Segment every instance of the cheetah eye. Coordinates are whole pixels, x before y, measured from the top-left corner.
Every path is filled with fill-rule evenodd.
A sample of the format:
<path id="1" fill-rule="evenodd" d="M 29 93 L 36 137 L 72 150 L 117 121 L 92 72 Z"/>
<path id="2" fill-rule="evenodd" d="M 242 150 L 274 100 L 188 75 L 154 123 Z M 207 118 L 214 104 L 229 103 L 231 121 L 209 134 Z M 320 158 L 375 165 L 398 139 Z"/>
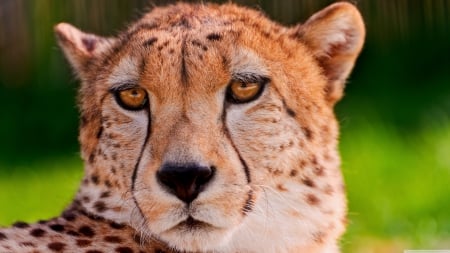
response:
<path id="1" fill-rule="evenodd" d="M 250 82 L 238 81 L 234 80 L 236 81 L 231 81 L 231 82 L 228 87 L 227 90 L 226 98 L 228 102 L 233 103 L 244 103 L 249 102 L 258 98 L 261 93 L 262 93 L 264 85 L 264 82 Z"/>
<path id="2" fill-rule="evenodd" d="M 148 97 L 147 93 L 143 88 L 135 87 L 134 88 L 130 88 L 122 90 L 115 91 L 115 98 L 119 105 L 125 109 L 130 110 L 141 110 L 145 107 L 148 102 Z"/>

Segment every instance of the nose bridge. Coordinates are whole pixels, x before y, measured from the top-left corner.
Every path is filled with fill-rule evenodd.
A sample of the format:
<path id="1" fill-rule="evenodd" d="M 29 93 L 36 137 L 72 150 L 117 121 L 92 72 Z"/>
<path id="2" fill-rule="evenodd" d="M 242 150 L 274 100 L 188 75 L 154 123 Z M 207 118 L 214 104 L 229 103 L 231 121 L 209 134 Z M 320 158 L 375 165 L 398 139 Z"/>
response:
<path id="1" fill-rule="evenodd" d="M 211 147 L 211 141 L 209 137 L 212 130 L 210 126 L 211 119 L 208 119 L 205 114 L 203 117 L 198 117 L 197 113 L 196 106 L 191 103 L 185 103 L 182 109 L 179 113 L 177 122 L 172 126 L 164 154 L 163 161 L 173 163 L 206 163 L 206 155 Z"/>

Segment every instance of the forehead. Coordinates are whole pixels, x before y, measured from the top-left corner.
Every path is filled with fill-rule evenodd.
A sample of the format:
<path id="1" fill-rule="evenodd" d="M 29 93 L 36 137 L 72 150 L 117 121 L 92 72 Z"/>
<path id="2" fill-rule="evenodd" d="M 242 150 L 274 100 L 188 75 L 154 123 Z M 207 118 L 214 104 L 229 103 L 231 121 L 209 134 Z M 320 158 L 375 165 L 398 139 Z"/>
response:
<path id="1" fill-rule="evenodd" d="M 120 36 L 119 43 L 120 51 L 116 61 L 113 61 L 109 82 L 113 85 L 134 81 L 143 81 L 151 88 L 161 89 L 161 86 L 182 87 L 194 85 L 209 89 L 213 86 L 222 85 L 233 78 L 245 76 L 268 76 L 268 69 L 263 59 L 248 42 L 241 38 L 253 37 L 257 39 L 261 32 L 253 24 L 265 25 L 269 28 L 274 25 L 264 18 L 260 13 L 234 6 L 196 5 L 177 4 L 166 8 L 157 8 L 145 16 Z"/>

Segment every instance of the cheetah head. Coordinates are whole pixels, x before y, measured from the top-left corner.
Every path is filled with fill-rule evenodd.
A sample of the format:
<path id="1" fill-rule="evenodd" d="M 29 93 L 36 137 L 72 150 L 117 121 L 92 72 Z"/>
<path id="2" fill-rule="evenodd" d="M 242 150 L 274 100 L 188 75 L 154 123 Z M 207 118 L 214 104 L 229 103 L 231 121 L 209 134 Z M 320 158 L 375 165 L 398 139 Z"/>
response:
<path id="1" fill-rule="evenodd" d="M 361 16 L 354 6 L 348 3 L 336 3 L 315 14 L 306 23 L 291 27 L 285 27 L 271 21 L 259 12 L 233 5 L 181 4 L 155 8 L 117 37 L 108 38 L 82 32 L 68 24 L 61 23 L 55 27 L 59 43 L 82 83 L 79 94 L 81 116 L 80 139 L 85 167 L 85 177 L 76 198 L 87 211 L 114 221 L 126 222 L 151 240 L 157 240 L 178 251 L 198 251 L 279 252 L 308 250 L 317 247 L 334 247 L 345 226 L 346 204 L 337 150 L 338 129 L 333 110 L 334 104 L 342 97 L 344 84 L 362 47 L 365 32 Z"/>

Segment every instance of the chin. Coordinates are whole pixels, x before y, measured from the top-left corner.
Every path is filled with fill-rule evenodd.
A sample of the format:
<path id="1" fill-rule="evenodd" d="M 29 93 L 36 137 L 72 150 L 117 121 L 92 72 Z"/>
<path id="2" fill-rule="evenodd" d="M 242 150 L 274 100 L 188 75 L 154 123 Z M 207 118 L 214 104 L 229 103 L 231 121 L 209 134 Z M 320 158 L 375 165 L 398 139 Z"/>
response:
<path id="1" fill-rule="evenodd" d="M 195 224 L 193 225 L 186 221 L 175 227 L 159 235 L 159 238 L 170 247 L 183 252 L 199 252 L 216 251 L 224 247 L 230 240 L 232 236 L 233 230 L 221 228 L 217 228 L 207 224 L 201 223 Z"/>

